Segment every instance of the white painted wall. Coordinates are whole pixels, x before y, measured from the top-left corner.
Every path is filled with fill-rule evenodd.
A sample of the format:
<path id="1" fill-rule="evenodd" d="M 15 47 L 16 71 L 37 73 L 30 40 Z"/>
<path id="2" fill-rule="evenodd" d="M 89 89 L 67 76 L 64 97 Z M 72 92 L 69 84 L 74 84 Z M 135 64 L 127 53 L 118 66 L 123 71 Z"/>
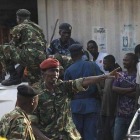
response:
<path id="1" fill-rule="evenodd" d="M 46 17 L 47 11 L 46 0 L 37 0 L 38 12 L 38 23 L 41 27 L 43 29 L 43 33 L 44 33 L 46 40 L 48 35 L 46 34 L 48 33 L 47 28 L 48 28 L 47 25 L 47 15 Z"/>
<path id="2" fill-rule="evenodd" d="M 123 30 L 124 25 L 132 24 L 136 29 L 137 40 L 137 44 L 140 43 L 140 27 L 139 29 L 140 21 L 140 0 L 38 0 L 38 7 L 39 23 L 40 25 L 43 29 L 47 39 L 49 41 L 51 37 L 55 23 L 56 19 L 59 18 L 59 20 L 54 38 L 54 39 L 59 37 L 58 31 L 58 27 L 60 23 L 65 22 L 69 23 L 73 26 L 72 33 L 72 38 L 73 38 L 83 44 L 84 48 L 86 48 L 86 45 L 88 41 L 92 39 L 92 26 L 103 27 L 107 29 L 107 52 L 114 55 L 117 60 L 118 63 L 122 65 L 122 60 L 124 56 L 129 51 L 125 52 L 124 53 L 121 49 L 121 33 Z"/>

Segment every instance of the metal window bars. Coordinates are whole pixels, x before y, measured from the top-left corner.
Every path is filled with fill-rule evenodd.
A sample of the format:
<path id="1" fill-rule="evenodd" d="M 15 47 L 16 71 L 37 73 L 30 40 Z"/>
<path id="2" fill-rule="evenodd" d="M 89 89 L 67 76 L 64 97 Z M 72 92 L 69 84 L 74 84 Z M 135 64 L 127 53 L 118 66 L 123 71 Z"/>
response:
<path id="1" fill-rule="evenodd" d="M 128 129 L 127 136 L 128 140 L 140 140 L 140 130 L 139 130 L 132 132 L 132 130 L 137 120 L 140 113 L 140 107 L 136 112 L 134 116 Z"/>

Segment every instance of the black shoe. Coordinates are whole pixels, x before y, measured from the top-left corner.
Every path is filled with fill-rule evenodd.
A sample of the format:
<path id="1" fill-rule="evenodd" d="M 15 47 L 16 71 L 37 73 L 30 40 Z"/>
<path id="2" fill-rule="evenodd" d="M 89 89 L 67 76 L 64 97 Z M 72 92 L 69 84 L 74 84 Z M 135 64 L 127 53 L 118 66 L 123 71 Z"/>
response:
<path id="1" fill-rule="evenodd" d="M 8 78 L 10 79 L 4 80 L 3 81 L 2 80 L 1 85 L 6 86 L 17 85 L 21 83 L 21 79 L 20 78 L 12 79 Z"/>

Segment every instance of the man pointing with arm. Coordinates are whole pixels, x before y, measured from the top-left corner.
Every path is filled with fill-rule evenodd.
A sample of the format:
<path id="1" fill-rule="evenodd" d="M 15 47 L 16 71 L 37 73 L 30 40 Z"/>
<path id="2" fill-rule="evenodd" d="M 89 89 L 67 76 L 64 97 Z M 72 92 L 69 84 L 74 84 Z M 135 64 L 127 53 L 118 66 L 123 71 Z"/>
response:
<path id="1" fill-rule="evenodd" d="M 70 108 L 70 104 L 72 96 L 78 92 L 80 91 L 84 91 L 86 90 L 88 86 L 101 81 L 106 78 L 114 78 L 114 76 L 117 76 L 117 69 L 110 73 L 110 74 L 98 76 L 92 76 L 84 78 L 81 78 L 74 80 L 67 81 L 65 82 L 61 80 L 58 80 L 59 74 L 59 61 L 56 59 L 48 58 L 42 62 L 40 66 L 42 73 L 43 78 L 39 85 L 40 91 L 39 103 L 35 114 L 37 117 L 39 121 L 39 123 L 33 126 L 34 134 L 38 137 L 41 135 L 37 133 L 36 132 L 37 127 L 41 132 L 49 138 L 52 138 L 53 140 L 57 140 L 60 138 L 70 140 L 78 140 L 82 139 L 76 128 L 72 120 Z"/>

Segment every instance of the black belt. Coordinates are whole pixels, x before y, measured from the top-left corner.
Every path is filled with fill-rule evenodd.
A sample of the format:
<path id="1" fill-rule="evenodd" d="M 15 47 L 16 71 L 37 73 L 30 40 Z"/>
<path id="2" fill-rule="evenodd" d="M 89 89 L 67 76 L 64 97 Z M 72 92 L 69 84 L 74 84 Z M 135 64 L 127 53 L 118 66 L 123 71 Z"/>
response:
<path id="1" fill-rule="evenodd" d="M 81 99 L 90 98 L 94 98 L 94 95 L 92 94 L 86 94 L 84 95 L 74 95 L 72 98 L 72 100 Z"/>
<path id="2" fill-rule="evenodd" d="M 29 49 L 36 49 L 42 51 L 44 51 L 44 47 L 40 45 L 34 44 L 30 45 L 27 45 L 26 48 Z"/>

